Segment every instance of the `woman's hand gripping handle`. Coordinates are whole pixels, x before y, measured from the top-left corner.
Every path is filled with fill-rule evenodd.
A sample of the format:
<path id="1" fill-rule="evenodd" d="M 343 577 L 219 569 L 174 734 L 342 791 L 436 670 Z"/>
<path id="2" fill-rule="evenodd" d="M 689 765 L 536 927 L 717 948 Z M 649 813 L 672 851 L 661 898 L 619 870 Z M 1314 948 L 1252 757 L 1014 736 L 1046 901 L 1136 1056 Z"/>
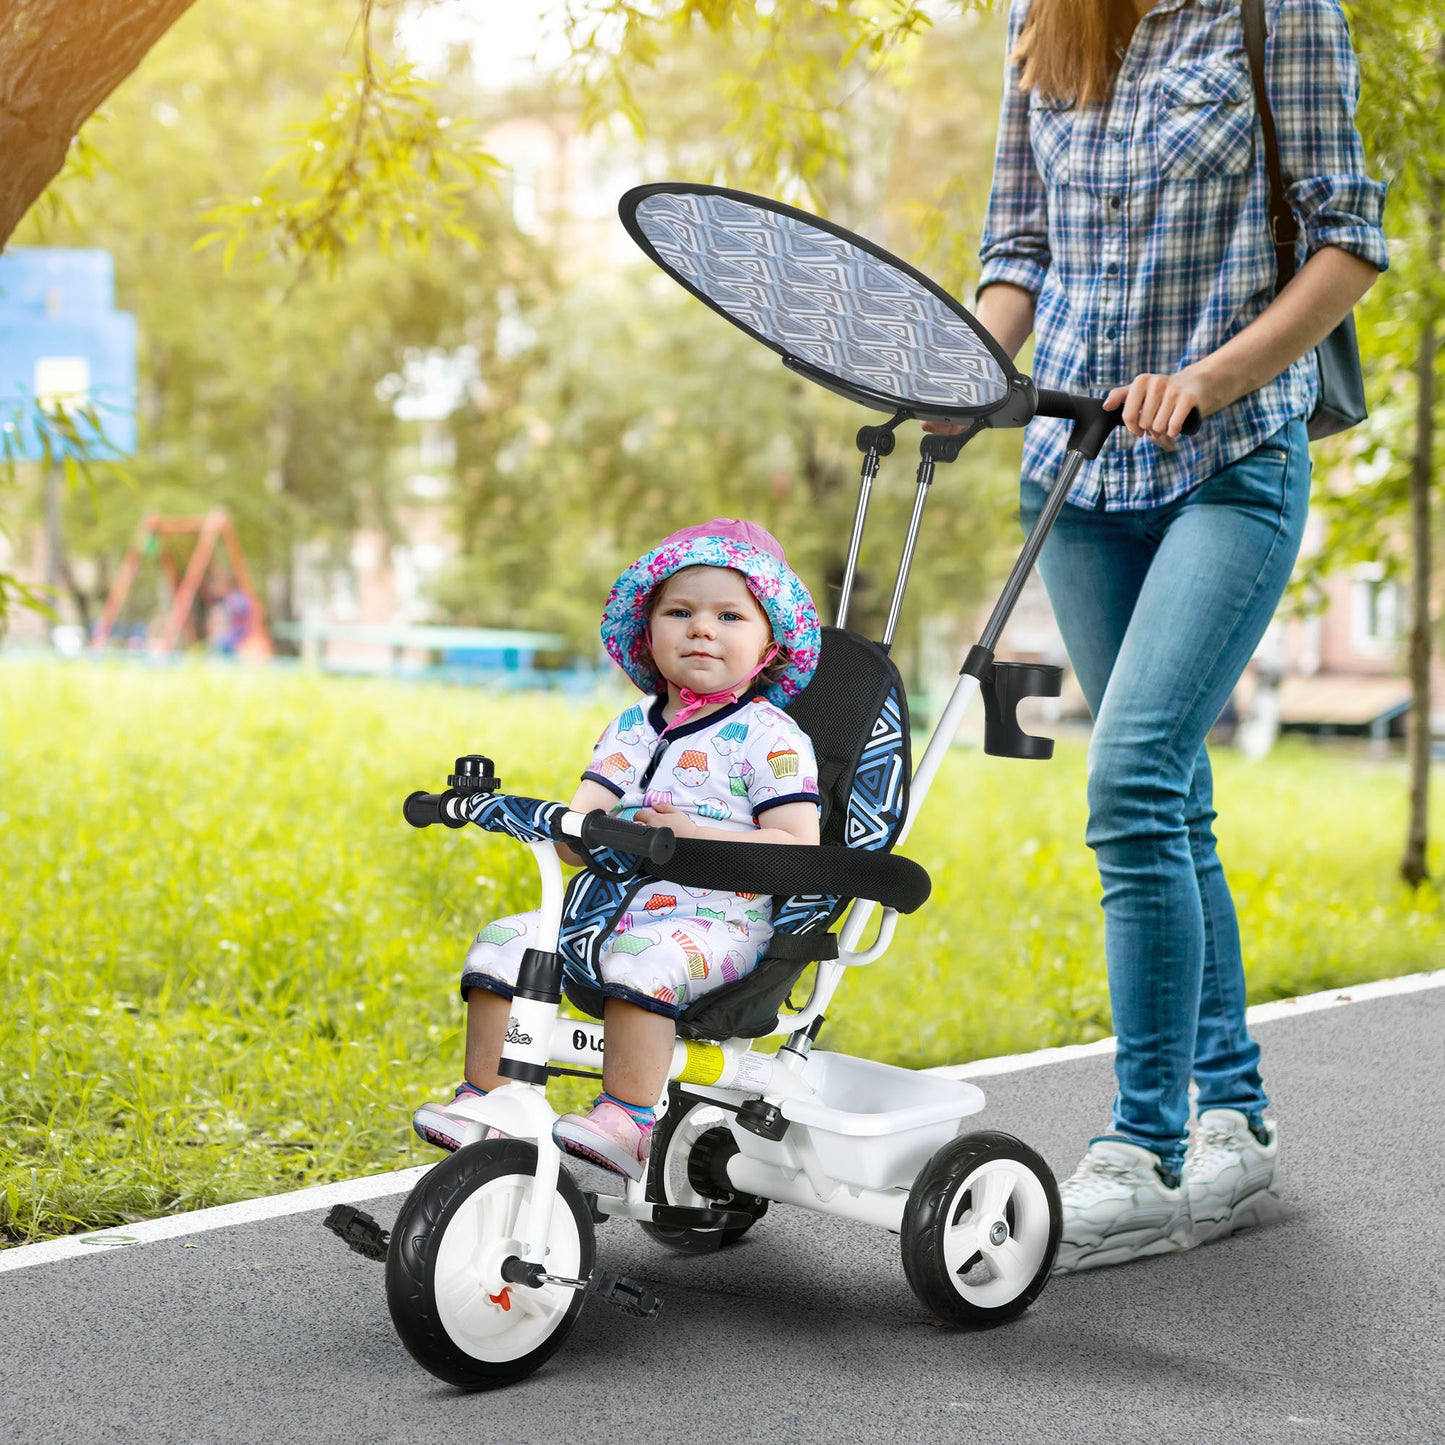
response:
<path id="1" fill-rule="evenodd" d="M 1079 452 L 1088 458 L 1096 457 L 1104 442 L 1118 425 L 1127 424 L 1124 410 L 1119 407 L 1116 392 L 1103 399 L 1044 389 L 1039 391 L 1036 415 L 1062 418 L 1074 422 L 1068 445 L 1069 450 Z M 1198 407 L 1190 407 L 1180 419 L 1177 434 L 1192 435 L 1198 431 L 1203 420 Z"/>

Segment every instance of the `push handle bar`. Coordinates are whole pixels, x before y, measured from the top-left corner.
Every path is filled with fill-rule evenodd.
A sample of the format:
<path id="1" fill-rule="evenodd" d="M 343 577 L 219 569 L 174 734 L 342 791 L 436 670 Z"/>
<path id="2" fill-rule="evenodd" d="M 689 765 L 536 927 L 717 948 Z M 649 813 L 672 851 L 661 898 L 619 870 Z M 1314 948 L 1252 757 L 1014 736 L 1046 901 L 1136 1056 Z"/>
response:
<path id="1" fill-rule="evenodd" d="M 1104 410 L 1102 398 L 1084 396 L 1058 391 L 1043 389 L 1038 391 L 1036 415 L 1067 419 L 1075 423 L 1068 445 L 1069 450 L 1080 452 L 1089 459 L 1096 457 L 1105 440 L 1122 421 L 1122 406 L 1111 410 Z M 1185 419 L 1181 431 L 1185 436 L 1197 433 L 1202 423 L 1201 413 L 1194 407 Z"/>

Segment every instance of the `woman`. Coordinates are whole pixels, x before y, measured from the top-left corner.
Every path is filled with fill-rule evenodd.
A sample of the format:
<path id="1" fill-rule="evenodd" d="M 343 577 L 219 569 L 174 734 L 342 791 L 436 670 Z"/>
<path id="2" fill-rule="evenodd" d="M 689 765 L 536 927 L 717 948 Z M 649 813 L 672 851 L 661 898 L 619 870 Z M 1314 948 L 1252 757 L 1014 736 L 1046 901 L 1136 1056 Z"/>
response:
<path id="1" fill-rule="evenodd" d="M 1095 850 L 1103 888 L 1108 976 L 1118 1045 L 1113 1120 L 1063 1187 L 1064 1229 L 1057 1271 L 1077 1270 L 1180 1249 L 1264 1220 L 1277 1211 L 1276 1134 L 1245 1019 L 1245 984 L 1234 907 L 1215 848 L 1207 735 L 1271 619 L 1299 549 L 1311 480 L 1305 423 L 1316 398 L 1312 351 L 1389 264 L 1380 225 L 1384 188 L 1367 177 L 1353 116 L 1359 76 L 1339 0 L 1268 0 L 1267 86 L 1307 258 L 1278 297 L 1267 212 L 1268 187 L 1237 2 L 1220 0 L 1014 0 L 994 180 L 984 228 L 978 317 L 1012 355 L 1035 332 L 1034 376 L 1040 387 L 1103 393 L 1124 424 L 1078 477 L 1040 559 L 1041 573 L 1095 723 L 1089 754 L 1087 843 Z M 1027 428 L 1021 484 L 1022 520 L 1031 525 L 1060 463 L 1068 426 L 1042 417 Z M 1198 1122 L 1186 1155 L 1190 1077 L 1198 1086 Z M 1207 419 L 1194 438 L 1179 433 L 1194 407 Z"/>

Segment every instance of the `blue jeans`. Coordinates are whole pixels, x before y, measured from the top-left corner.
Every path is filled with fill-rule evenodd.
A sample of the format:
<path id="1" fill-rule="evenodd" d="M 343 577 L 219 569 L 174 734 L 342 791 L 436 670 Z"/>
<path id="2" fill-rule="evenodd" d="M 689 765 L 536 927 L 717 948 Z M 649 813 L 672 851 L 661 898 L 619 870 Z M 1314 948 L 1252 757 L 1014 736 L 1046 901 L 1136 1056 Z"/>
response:
<path id="1" fill-rule="evenodd" d="M 1298 551 L 1308 509 L 1310 466 L 1304 423 L 1292 421 L 1252 452 L 1164 507 L 1115 513 L 1065 505 L 1040 555 L 1039 569 L 1095 724 L 1088 756 L 1088 844 L 1095 852 L 1103 890 L 1106 958 L 1117 1050 L 1117 1094 L 1109 1133 L 1157 1152 L 1166 1171 L 1177 1171 L 1184 1157 L 1191 1074 L 1198 1085 L 1198 1108 L 1239 1108 L 1257 1125 L 1268 1102 L 1245 1020 L 1245 981 L 1234 905 L 1216 850 L 1211 771 L 1205 740 L 1274 614 Z M 1022 522 L 1030 526 L 1044 504 L 1044 488 L 1026 479 L 1021 488 Z"/>

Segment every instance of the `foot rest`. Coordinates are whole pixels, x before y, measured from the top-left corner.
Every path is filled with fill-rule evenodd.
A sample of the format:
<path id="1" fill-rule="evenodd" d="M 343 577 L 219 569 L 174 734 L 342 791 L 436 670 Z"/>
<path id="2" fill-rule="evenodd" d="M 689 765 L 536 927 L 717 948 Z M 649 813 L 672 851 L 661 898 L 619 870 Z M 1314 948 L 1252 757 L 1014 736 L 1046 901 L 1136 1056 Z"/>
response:
<path id="1" fill-rule="evenodd" d="M 756 1221 L 756 1215 L 742 1211 L 702 1206 L 682 1206 L 658 1204 L 653 1206 L 651 1222 L 661 1227 L 671 1229 L 716 1230 L 747 1227 Z"/>
<path id="2" fill-rule="evenodd" d="M 384 1261 L 387 1255 L 389 1232 L 382 1229 L 373 1217 L 351 1206 L 337 1205 L 332 1208 L 323 1222 L 325 1227 L 342 1239 L 350 1249 L 370 1259 Z"/>

